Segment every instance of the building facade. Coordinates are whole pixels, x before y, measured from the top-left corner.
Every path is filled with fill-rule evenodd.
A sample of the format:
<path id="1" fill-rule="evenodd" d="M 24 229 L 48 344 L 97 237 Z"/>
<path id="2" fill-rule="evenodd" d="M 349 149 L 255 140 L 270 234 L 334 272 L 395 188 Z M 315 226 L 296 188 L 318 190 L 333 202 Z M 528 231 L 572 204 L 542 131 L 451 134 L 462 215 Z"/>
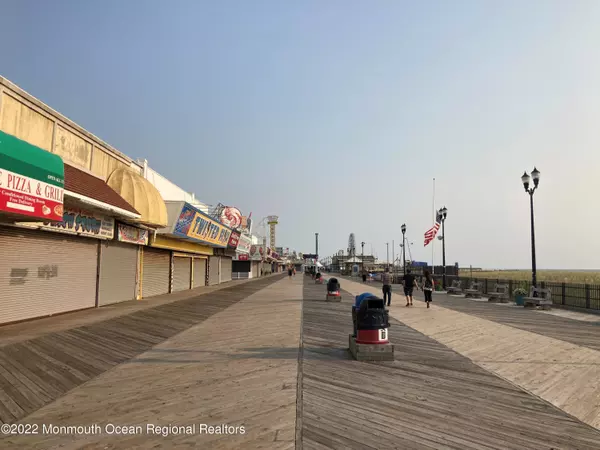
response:
<path id="1" fill-rule="evenodd" d="M 170 293 L 230 281 L 233 273 L 233 262 L 237 254 L 250 254 L 249 238 L 208 215 L 209 207 L 150 168 L 147 161 L 135 161 L 0 76 L 0 250 L 0 324 L 8 323 Z"/>

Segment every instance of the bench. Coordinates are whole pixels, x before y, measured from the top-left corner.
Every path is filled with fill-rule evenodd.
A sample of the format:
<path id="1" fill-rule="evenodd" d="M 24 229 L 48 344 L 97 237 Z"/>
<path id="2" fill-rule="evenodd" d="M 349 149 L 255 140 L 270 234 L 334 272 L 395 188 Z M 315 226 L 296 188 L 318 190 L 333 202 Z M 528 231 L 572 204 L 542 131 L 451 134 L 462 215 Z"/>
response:
<path id="1" fill-rule="evenodd" d="M 543 310 L 550 310 L 552 305 L 551 292 L 549 289 L 545 289 L 533 287 L 531 287 L 529 296 L 524 298 L 524 308 L 536 308 L 538 307 Z"/>
<path id="2" fill-rule="evenodd" d="M 481 298 L 482 293 L 481 284 L 480 282 L 471 282 L 470 288 L 465 290 L 465 297 L 468 298 Z"/>
<path id="3" fill-rule="evenodd" d="M 493 291 L 488 293 L 488 301 L 490 302 L 509 303 L 510 299 L 509 293 L 509 289 L 508 285 L 502 284 L 496 284 Z"/>
<path id="4" fill-rule="evenodd" d="M 463 290 L 461 284 L 462 284 L 460 280 L 453 280 L 451 287 L 447 287 L 447 293 L 450 294 L 462 294 Z"/>

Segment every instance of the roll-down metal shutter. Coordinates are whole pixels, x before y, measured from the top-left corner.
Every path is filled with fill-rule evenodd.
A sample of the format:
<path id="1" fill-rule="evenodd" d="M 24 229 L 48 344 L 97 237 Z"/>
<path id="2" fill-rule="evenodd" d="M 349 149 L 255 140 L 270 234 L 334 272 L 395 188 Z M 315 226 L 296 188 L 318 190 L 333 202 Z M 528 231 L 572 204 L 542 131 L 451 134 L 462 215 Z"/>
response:
<path id="1" fill-rule="evenodd" d="M 232 258 L 223 256 L 222 258 L 221 256 L 221 270 L 220 281 L 222 282 L 226 282 L 231 281 L 232 277 Z"/>
<path id="2" fill-rule="evenodd" d="M 220 256 L 210 256 L 209 259 L 209 286 L 215 285 L 219 284 L 220 274 L 219 275 L 220 269 Z"/>
<path id="3" fill-rule="evenodd" d="M 96 306 L 96 289 L 98 240 L 44 231 L 0 227 L 0 324 L 92 307 Z"/>
<path id="4" fill-rule="evenodd" d="M 101 248 L 101 255 L 98 302 L 99 306 L 136 299 L 136 278 L 138 267 L 138 245 L 127 244 L 116 241 L 107 241 L 102 243 Z"/>
<path id="5" fill-rule="evenodd" d="M 161 250 L 145 247 L 143 251 L 142 282 L 142 295 L 144 298 L 152 296 L 165 294 L 169 292 L 170 278 L 170 252 L 165 250 Z"/>
<path id="6" fill-rule="evenodd" d="M 194 269 L 193 278 L 194 288 L 206 285 L 206 277 L 207 259 L 194 258 Z"/>
<path id="7" fill-rule="evenodd" d="M 252 265 L 252 275 L 254 278 L 259 277 L 260 273 L 259 266 L 259 262 L 254 262 L 253 260 Z"/>
<path id="8" fill-rule="evenodd" d="M 191 285 L 191 270 L 192 258 L 188 257 L 179 256 L 174 256 L 174 261 L 173 291 L 179 291 L 186 290 L 190 289 Z"/>

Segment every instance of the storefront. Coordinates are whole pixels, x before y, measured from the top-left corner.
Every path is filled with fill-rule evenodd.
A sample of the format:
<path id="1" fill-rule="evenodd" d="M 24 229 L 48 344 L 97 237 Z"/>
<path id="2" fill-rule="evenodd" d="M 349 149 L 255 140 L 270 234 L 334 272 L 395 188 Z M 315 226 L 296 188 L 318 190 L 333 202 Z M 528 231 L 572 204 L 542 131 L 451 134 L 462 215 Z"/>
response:
<path id="1" fill-rule="evenodd" d="M 215 254 L 220 255 L 220 260 L 219 283 L 227 282 L 232 280 L 233 263 L 233 259 L 236 255 L 236 249 L 238 246 L 241 236 L 240 232 L 233 230 L 231 233 L 229 241 L 226 249 L 215 249 Z"/>
<path id="2" fill-rule="evenodd" d="M 205 286 L 207 282 L 206 278 L 207 276 L 207 267 L 208 257 L 193 257 L 193 287 L 195 288 Z"/>
<path id="3" fill-rule="evenodd" d="M 142 255 L 141 286 L 141 297 L 144 298 L 170 293 L 171 251 L 158 248 L 144 247 Z"/>
<path id="4" fill-rule="evenodd" d="M 98 306 L 100 298 L 105 299 L 102 278 L 102 250 L 114 237 L 116 217 L 130 219 L 138 218 L 139 214 L 101 180 L 63 163 L 59 157 L 5 134 L 0 133 L 0 247 L 2 255 L 0 264 L 0 323 L 12 322 Z M 132 279 L 135 284 L 135 271 Z"/>
<path id="5" fill-rule="evenodd" d="M 208 285 L 211 286 L 219 284 L 221 267 L 221 256 L 211 256 L 209 258 L 208 281 Z"/>
<path id="6" fill-rule="evenodd" d="M 219 284 L 222 275 L 221 258 L 226 259 L 226 254 L 214 255 L 214 249 L 226 249 L 233 231 L 186 202 L 166 201 L 168 220 L 167 226 L 159 230 L 154 241 L 150 246 L 173 250 L 172 292 L 208 285 Z M 231 273 L 230 265 L 225 261 L 224 266 Z"/>
<path id="7" fill-rule="evenodd" d="M 172 292 L 187 290 L 192 288 L 193 259 L 192 255 L 173 252 L 173 279 Z"/>
<path id="8" fill-rule="evenodd" d="M 244 279 L 253 277 L 252 268 L 252 263 L 249 259 L 249 254 L 244 254 L 236 253 L 232 261 L 232 279 Z"/>
<path id="9" fill-rule="evenodd" d="M 219 259 L 219 272 L 218 270 L 219 277 L 217 283 L 222 283 L 227 282 L 232 280 L 233 259 L 236 255 L 235 251 L 231 249 L 215 249 L 215 258 L 218 257 Z M 210 280 L 214 280 L 212 276 Z"/>
<path id="10" fill-rule="evenodd" d="M 98 305 L 101 306 L 131 300 L 138 298 L 139 288 L 139 274 L 140 266 L 141 246 L 148 245 L 149 231 L 118 222 L 116 226 L 116 239 L 104 242 L 100 249 L 100 270 L 98 294 Z"/>
<path id="11" fill-rule="evenodd" d="M 169 258 L 167 274 L 167 292 L 176 292 L 206 285 L 207 265 L 208 257 L 212 254 L 213 249 L 207 246 L 190 242 L 178 240 L 161 234 L 157 234 L 151 239 L 150 248 L 146 247 L 144 251 L 148 250 L 161 251 L 165 255 L 163 258 Z M 144 268 L 142 277 L 145 281 L 147 275 Z M 149 296 L 144 292 L 144 297 Z"/>
<path id="12" fill-rule="evenodd" d="M 232 279 L 240 279 L 251 278 L 253 277 L 252 270 L 252 263 L 250 260 L 249 255 L 251 247 L 251 238 L 247 235 L 241 234 L 239 238 L 234 257 L 232 259 Z"/>
<path id="13" fill-rule="evenodd" d="M 250 249 L 249 257 L 252 264 L 251 268 L 252 272 L 252 277 L 259 277 L 264 275 L 265 273 L 263 262 L 266 257 L 266 252 L 264 247 L 259 245 L 252 245 Z"/>

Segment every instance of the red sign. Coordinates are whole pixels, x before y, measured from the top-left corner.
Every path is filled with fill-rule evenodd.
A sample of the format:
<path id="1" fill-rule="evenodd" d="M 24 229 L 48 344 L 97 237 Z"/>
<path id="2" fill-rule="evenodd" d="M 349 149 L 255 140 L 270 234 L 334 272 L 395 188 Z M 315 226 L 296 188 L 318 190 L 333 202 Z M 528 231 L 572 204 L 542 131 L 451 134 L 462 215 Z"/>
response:
<path id="1" fill-rule="evenodd" d="M 0 169 L 0 210 L 8 212 L 32 217 L 41 218 L 51 221 L 62 221 L 63 215 L 63 189 L 53 185 L 14 173 L 4 169 Z"/>
<path id="2" fill-rule="evenodd" d="M 238 254 L 238 261 L 245 261 L 249 260 L 249 255 L 247 254 Z"/>
<path id="3" fill-rule="evenodd" d="M 241 234 L 240 233 L 236 231 L 232 231 L 228 244 L 228 248 L 232 248 L 233 249 L 237 248 Z"/>

